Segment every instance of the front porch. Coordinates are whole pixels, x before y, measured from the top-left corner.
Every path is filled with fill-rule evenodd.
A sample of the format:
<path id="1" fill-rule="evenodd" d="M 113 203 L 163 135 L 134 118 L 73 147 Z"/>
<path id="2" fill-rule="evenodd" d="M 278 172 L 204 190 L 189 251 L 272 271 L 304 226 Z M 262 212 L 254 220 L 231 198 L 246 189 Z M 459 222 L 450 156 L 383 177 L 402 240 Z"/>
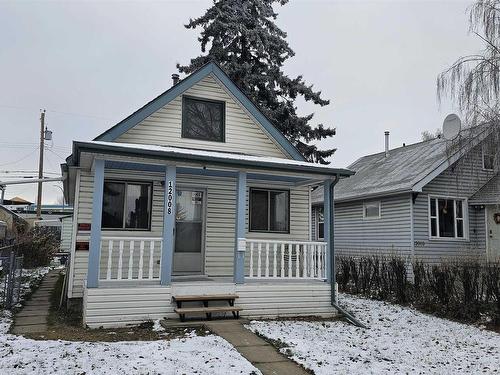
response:
<path id="1" fill-rule="evenodd" d="M 240 315 L 248 317 L 267 317 L 285 315 L 318 315 L 331 314 L 331 272 L 333 259 L 332 210 L 331 187 L 346 171 L 290 160 L 253 157 L 212 152 L 178 151 L 156 153 L 153 159 L 141 145 L 123 150 L 123 145 L 106 144 L 106 154 L 102 149 L 102 142 L 88 142 L 99 149 L 90 151 L 88 143 L 81 151 L 80 164 L 91 170 L 91 213 L 90 232 L 77 232 L 77 238 L 90 240 L 84 289 L 84 323 L 92 327 L 120 325 L 160 318 L 174 318 L 172 298 L 179 295 L 238 294 L 237 305 L 243 309 Z M 325 226 L 325 242 L 312 241 L 310 230 L 310 192 L 313 185 L 325 190 L 325 222 L 332 224 Z M 118 184 L 138 185 L 146 194 L 126 203 L 123 216 L 110 218 L 109 202 L 115 202 L 117 193 L 109 197 L 110 184 Z M 129 223 L 145 223 L 140 210 L 148 212 L 146 227 L 128 229 Z M 123 229 L 109 228 L 109 223 L 123 222 Z M 188 236 L 179 232 L 187 226 Z M 133 216 L 134 222 L 125 214 L 130 211 Z M 135 208 L 127 210 L 129 204 L 135 204 Z"/>

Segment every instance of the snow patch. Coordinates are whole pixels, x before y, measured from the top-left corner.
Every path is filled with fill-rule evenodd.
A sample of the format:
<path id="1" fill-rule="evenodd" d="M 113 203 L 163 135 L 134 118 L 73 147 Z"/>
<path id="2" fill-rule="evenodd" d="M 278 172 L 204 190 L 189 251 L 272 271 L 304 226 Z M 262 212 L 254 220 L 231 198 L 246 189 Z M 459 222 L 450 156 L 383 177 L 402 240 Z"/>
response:
<path id="1" fill-rule="evenodd" d="M 281 341 L 285 346 L 281 351 L 292 356 L 292 359 L 313 370 L 317 375 L 369 373 L 380 374 L 407 373 L 431 373 L 448 374 L 471 373 L 500 373 L 500 334 L 424 314 L 412 309 L 386 303 L 345 295 L 340 295 L 341 305 L 353 313 L 359 319 L 370 326 L 369 330 L 362 329 L 342 321 L 328 322 L 276 321 L 252 321 L 248 328 L 271 339 Z"/>

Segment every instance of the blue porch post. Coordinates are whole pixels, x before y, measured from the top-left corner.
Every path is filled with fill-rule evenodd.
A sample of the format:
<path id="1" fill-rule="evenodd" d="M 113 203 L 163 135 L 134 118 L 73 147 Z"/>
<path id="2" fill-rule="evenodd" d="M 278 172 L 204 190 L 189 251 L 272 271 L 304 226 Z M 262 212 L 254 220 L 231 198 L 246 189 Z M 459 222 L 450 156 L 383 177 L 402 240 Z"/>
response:
<path id="1" fill-rule="evenodd" d="M 92 206 L 92 215 L 90 239 L 87 276 L 87 288 L 97 288 L 99 281 L 99 266 L 100 262 L 101 240 L 102 209 L 103 203 L 104 175 L 104 160 L 96 159 L 94 163 L 93 201 Z"/>
<path id="2" fill-rule="evenodd" d="M 331 240 L 331 233 L 333 229 L 331 217 L 332 213 L 332 198 L 330 194 L 330 186 L 333 182 L 329 180 L 325 180 L 323 185 L 324 191 L 324 238 L 327 244 L 326 249 L 326 257 L 325 261 L 326 269 L 326 277 L 329 283 L 332 279 L 332 266 L 331 257 L 334 253 L 333 244 Z"/>
<path id="3" fill-rule="evenodd" d="M 172 273 L 174 242 L 175 219 L 176 215 L 176 166 L 166 166 L 165 175 L 164 215 L 163 238 L 161 260 L 161 276 L 160 285 L 168 285 L 171 283 Z"/>
<path id="4" fill-rule="evenodd" d="M 236 212 L 235 235 L 234 269 L 234 282 L 237 284 L 244 284 L 244 263 L 246 247 L 246 230 L 245 226 L 246 206 L 246 172 L 242 171 L 239 171 L 237 179 L 237 187 Z"/>

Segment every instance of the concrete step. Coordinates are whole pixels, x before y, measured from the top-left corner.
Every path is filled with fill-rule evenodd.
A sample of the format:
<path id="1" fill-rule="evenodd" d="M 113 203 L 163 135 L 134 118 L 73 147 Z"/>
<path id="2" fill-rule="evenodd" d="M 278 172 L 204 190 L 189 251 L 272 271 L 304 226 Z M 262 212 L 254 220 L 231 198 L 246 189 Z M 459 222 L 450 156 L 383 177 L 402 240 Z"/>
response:
<path id="1" fill-rule="evenodd" d="M 15 326 L 18 327 L 29 325 L 33 325 L 46 324 L 47 320 L 46 321 L 46 316 L 39 316 L 21 317 L 17 317 L 16 315 Z"/>
<path id="2" fill-rule="evenodd" d="M 12 329 L 12 333 L 15 334 L 35 333 L 42 332 L 46 332 L 47 330 L 47 325 L 45 324 L 37 324 L 39 325 L 20 326 L 16 326 Z"/>

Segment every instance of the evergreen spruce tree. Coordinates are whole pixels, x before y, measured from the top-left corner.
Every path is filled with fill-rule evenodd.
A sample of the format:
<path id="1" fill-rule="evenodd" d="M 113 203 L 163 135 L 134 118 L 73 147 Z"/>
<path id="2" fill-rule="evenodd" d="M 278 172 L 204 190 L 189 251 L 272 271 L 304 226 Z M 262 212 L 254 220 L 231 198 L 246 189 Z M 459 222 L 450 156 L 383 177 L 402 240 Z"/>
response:
<path id="1" fill-rule="evenodd" d="M 320 140 L 335 135 L 335 128 L 325 128 L 322 124 L 311 126 L 313 115 L 299 116 L 294 102 L 300 95 L 306 100 L 322 106 L 329 105 L 329 100 L 322 99 L 320 91 L 314 91 L 313 86 L 306 83 L 301 75 L 294 78 L 288 77 L 282 70 L 283 63 L 295 54 L 286 41 L 286 34 L 274 22 L 277 16 L 273 8 L 273 3 L 286 4 L 289 0 L 214 0 L 214 4 L 203 16 L 190 20 L 185 27 L 189 29 L 202 28 L 199 39 L 201 46 L 202 55 L 192 59 L 189 65 L 184 66 L 177 64 L 178 71 L 189 74 L 211 61 L 218 63 L 236 84 L 263 112 L 274 125 L 287 137 L 308 160 L 326 164 L 326 159 L 334 153 L 336 149 L 320 150 L 314 145 L 308 144 L 314 140 Z"/>

